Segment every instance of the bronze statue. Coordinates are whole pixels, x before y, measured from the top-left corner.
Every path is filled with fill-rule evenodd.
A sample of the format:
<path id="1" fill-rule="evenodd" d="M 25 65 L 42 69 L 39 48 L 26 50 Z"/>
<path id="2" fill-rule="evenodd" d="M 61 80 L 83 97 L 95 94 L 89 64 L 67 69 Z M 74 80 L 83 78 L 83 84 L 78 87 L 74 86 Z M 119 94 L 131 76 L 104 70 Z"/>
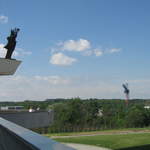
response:
<path id="1" fill-rule="evenodd" d="M 16 41 L 17 35 L 20 29 L 18 28 L 14 28 L 16 29 L 12 29 L 11 32 L 10 36 L 7 37 L 8 42 L 7 44 L 4 48 L 8 49 L 7 50 L 7 53 L 5 57 L 7 59 L 11 59 L 12 54 L 16 46 Z"/>

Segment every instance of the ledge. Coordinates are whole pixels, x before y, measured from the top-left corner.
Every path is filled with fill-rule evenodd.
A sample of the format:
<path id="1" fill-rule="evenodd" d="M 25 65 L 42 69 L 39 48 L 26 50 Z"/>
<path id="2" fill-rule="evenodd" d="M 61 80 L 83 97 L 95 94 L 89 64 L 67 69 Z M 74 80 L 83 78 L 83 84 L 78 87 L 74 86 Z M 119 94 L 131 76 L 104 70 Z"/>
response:
<path id="1" fill-rule="evenodd" d="M 55 141 L 43 136 L 32 131 L 15 124 L 2 118 L 0 118 L 0 149 L 3 150 L 11 150 L 13 149 L 18 150 L 22 149 L 20 150 L 75 150 L 75 149 L 68 147 Z"/>
<path id="2" fill-rule="evenodd" d="M 13 59 L 10 59 L 0 58 L 0 75 L 13 75 L 15 73 L 21 62 L 21 61 Z"/>

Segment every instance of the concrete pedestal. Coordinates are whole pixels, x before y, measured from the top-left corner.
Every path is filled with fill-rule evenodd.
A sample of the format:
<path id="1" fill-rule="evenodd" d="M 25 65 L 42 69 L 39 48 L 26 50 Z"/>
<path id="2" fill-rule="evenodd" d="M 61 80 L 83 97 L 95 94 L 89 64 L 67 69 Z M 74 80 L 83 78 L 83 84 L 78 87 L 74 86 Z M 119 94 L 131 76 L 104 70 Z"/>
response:
<path id="1" fill-rule="evenodd" d="M 21 61 L 13 59 L 10 59 L 0 58 L 0 75 L 13 75 L 16 71 L 21 62 Z"/>

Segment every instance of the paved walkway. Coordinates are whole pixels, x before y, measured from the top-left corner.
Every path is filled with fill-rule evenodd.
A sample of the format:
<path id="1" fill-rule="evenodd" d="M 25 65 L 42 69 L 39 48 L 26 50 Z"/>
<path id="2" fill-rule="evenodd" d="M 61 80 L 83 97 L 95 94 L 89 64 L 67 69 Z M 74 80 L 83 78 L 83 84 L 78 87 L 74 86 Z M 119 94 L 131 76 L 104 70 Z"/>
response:
<path id="1" fill-rule="evenodd" d="M 102 131 L 95 133 L 86 133 L 88 134 L 85 133 L 81 134 L 83 133 L 79 134 L 72 135 L 62 136 L 51 136 L 52 139 L 57 138 L 72 138 L 76 137 L 89 136 L 105 135 L 113 135 L 128 134 L 133 134 L 146 133 L 150 133 L 150 130 L 140 130 L 142 131 L 138 130 L 140 131 L 136 130 L 138 131 L 131 130 L 128 130 L 124 131 L 109 131 L 111 132 L 106 131 L 108 132 Z"/>
<path id="2" fill-rule="evenodd" d="M 67 143 L 62 143 L 68 146 L 76 149 L 77 150 L 110 150 L 110 149 L 98 147 L 96 146 L 87 145 L 81 144 Z"/>

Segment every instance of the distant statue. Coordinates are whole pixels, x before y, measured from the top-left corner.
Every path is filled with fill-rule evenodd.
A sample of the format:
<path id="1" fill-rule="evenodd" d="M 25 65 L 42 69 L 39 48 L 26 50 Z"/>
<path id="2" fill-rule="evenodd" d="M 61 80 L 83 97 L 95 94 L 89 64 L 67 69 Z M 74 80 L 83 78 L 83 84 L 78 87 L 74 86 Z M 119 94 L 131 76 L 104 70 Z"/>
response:
<path id="1" fill-rule="evenodd" d="M 17 35 L 20 29 L 18 28 L 14 28 L 16 29 L 12 29 L 11 32 L 10 36 L 7 37 L 8 42 L 6 46 L 4 48 L 8 49 L 7 50 L 7 53 L 5 57 L 7 59 L 11 59 L 11 57 L 16 46 L 16 41 Z"/>

